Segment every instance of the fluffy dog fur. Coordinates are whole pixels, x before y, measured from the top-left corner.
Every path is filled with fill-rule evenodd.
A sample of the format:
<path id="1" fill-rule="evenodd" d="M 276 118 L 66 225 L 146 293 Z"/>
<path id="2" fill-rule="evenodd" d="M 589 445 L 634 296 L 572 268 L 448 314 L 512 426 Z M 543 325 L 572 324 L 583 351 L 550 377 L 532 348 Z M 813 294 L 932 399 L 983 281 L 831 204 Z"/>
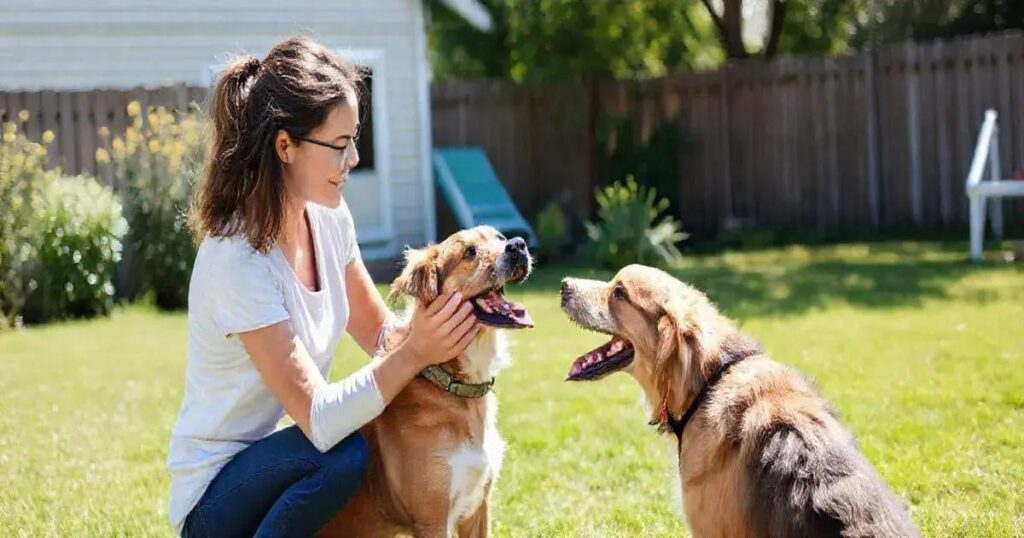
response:
<path id="1" fill-rule="evenodd" d="M 319 536 L 372 537 L 411 534 L 420 537 L 487 537 L 489 497 L 499 472 L 505 445 L 496 428 L 497 402 L 492 392 L 481 398 L 465 399 L 449 394 L 425 379 L 417 376 L 398 394 L 379 417 L 361 429 L 371 447 L 371 458 L 366 478 L 352 499 Z M 531 260 L 522 239 L 507 240 L 491 227 L 480 227 L 457 233 L 440 244 L 407 252 L 407 266 L 392 286 L 392 296 L 408 295 L 425 305 L 444 293 L 459 291 L 467 298 L 526 279 L 531 269 Z M 440 366 L 465 383 L 483 383 L 493 378 L 510 362 L 501 330 L 485 326 L 462 355 Z M 408 336 L 404 330 L 389 335 L 384 349 L 391 351 Z"/>
<path id="2" fill-rule="evenodd" d="M 678 446 L 678 463 L 686 517 L 695 537 L 807 537 L 812 536 L 889 537 L 918 535 L 901 501 L 890 493 L 831 409 L 803 376 L 763 355 L 757 342 L 743 334 L 699 291 L 658 270 L 641 266 L 628 266 L 609 282 L 566 278 L 562 288 L 562 306 L 569 317 L 584 328 L 618 336 L 633 346 L 633 358 L 623 357 L 613 366 L 631 373 L 643 389 L 654 420 L 663 420 L 663 407 L 675 418 L 681 417 L 712 374 L 717 371 L 725 354 L 748 356 L 724 374 L 686 427 Z M 588 367 L 598 377 L 608 374 L 608 366 L 602 368 L 581 358 L 571 373 L 585 379 Z"/>

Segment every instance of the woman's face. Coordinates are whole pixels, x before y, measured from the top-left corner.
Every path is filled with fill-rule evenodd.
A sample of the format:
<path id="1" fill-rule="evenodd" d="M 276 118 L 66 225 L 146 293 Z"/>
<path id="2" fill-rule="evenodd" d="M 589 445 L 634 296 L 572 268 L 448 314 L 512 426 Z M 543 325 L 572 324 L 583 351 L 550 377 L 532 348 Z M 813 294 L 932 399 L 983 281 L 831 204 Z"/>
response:
<path id="1" fill-rule="evenodd" d="M 290 137 L 285 131 L 280 131 L 275 142 L 283 168 L 283 174 L 289 197 L 303 203 L 309 201 L 328 207 L 335 208 L 340 204 L 343 187 L 348 178 L 348 173 L 360 162 L 354 139 L 358 132 L 359 120 L 357 108 L 349 104 L 340 104 L 330 110 L 323 124 L 313 130 L 300 140 Z M 339 149 L 321 145 L 316 142 L 332 145 Z"/>

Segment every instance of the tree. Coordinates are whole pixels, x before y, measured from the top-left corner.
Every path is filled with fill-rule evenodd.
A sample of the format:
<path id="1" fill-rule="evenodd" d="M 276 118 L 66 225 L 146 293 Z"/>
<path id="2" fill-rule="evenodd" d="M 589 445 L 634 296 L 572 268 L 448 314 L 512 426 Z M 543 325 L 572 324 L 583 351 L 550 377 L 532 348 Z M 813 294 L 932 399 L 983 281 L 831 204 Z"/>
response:
<path id="1" fill-rule="evenodd" d="M 490 33 L 479 32 L 437 3 L 432 4 L 430 47 L 435 79 L 464 78 L 504 78 L 524 83 L 536 83 L 560 80 L 604 78 L 640 78 L 660 75 L 680 67 L 713 67 L 722 61 L 723 55 L 716 45 L 710 19 L 698 3 L 667 0 L 481 0 L 491 13 L 495 24 Z"/>
<path id="2" fill-rule="evenodd" d="M 1019 0 L 847 0 L 856 5 L 856 25 L 851 37 L 851 45 L 857 48 L 865 48 L 892 42 L 908 40 L 925 40 L 1013 29 L 1024 29 L 1024 3 Z"/>
<path id="3" fill-rule="evenodd" d="M 743 59 L 751 56 L 744 39 L 743 33 L 744 19 L 744 0 L 722 0 L 722 8 L 721 13 L 716 9 L 711 0 L 701 0 L 712 20 L 716 29 L 722 46 L 728 58 L 733 59 Z M 770 19 L 769 34 L 762 53 L 765 57 L 770 57 L 775 55 L 781 35 L 788 2 L 781 0 L 770 0 Z"/>

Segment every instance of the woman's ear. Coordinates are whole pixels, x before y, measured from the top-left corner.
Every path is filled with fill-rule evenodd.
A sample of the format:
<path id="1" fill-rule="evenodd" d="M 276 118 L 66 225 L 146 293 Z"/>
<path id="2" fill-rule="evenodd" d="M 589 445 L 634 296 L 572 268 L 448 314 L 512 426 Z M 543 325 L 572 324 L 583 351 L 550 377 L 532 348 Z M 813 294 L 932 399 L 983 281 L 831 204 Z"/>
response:
<path id="1" fill-rule="evenodd" d="M 274 144 L 275 150 L 281 162 L 287 164 L 291 163 L 294 157 L 294 154 L 296 147 L 290 135 L 284 129 L 280 129 L 275 136 Z"/>
<path id="2" fill-rule="evenodd" d="M 422 303 L 426 304 L 434 301 L 440 295 L 441 268 L 436 244 L 422 249 L 406 249 L 406 265 L 400 276 L 393 281 L 388 299 L 393 303 L 400 295 L 408 295 L 414 297 Z"/>

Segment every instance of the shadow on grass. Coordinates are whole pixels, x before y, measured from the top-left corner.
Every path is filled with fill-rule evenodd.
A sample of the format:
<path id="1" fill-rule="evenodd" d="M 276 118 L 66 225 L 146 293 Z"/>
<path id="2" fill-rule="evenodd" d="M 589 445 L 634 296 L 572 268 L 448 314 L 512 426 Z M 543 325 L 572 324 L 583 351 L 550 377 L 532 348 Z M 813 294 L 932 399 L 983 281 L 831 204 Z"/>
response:
<path id="1" fill-rule="evenodd" d="M 738 317 L 769 315 L 796 315 L 837 301 L 864 308 L 885 308 L 920 305 L 924 300 L 949 298 L 951 287 L 966 277 L 999 269 L 1024 274 L 1024 265 L 995 263 L 972 264 L 967 261 L 963 247 L 957 243 L 912 243 L 845 244 L 810 248 L 798 246 L 760 251 L 689 257 L 670 273 L 704 291 L 730 315 Z M 563 276 L 602 279 L 609 279 L 615 272 L 578 263 L 541 267 L 528 284 L 530 291 L 557 294 Z M 982 286 L 957 295 L 962 299 L 984 303 L 998 296 L 998 286 Z"/>

